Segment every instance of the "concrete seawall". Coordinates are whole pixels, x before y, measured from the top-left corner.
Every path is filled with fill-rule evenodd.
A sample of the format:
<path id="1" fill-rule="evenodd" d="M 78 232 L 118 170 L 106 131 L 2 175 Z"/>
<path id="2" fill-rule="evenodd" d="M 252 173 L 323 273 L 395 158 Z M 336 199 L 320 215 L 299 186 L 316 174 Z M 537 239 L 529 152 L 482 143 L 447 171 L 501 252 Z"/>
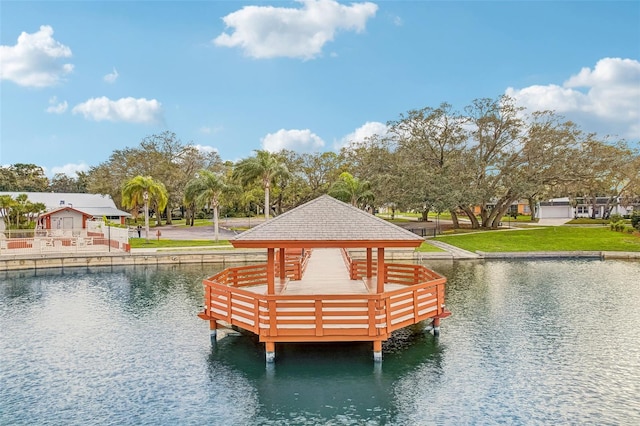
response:
<path id="1" fill-rule="evenodd" d="M 174 251 L 144 251 L 128 253 L 124 252 L 100 253 L 62 253 L 58 254 L 52 253 L 37 255 L 6 255 L 0 256 L 0 272 L 20 270 L 32 270 L 50 268 L 59 268 L 121 266 L 178 265 L 185 264 L 229 264 L 266 262 L 266 253 L 261 250 L 236 250 L 196 251 L 176 250 Z M 431 260 L 449 260 L 532 259 L 563 259 L 574 258 L 597 259 L 617 259 L 640 260 L 640 252 L 482 252 L 478 252 L 474 258 L 461 257 L 449 252 L 417 252 L 410 250 L 389 250 L 385 255 L 390 260 L 412 260 L 416 261 Z"/>
<path id="2" fill-rule="evenodd" d="M 252 263 L 267 262 L 266 250 L 253 249 L 239 250 L 186 250 L 182 249 L 168 250 L 134 250 L 130 253 L 122 252 L 65 253 L 6 255 L 0 256 L 0 272 L 19 270 L 31 270 L 49 268 L 61 268 L 84 267 L 165 265 L 198 264 L 223 264 Z M 445 252 L 439 253 L 422 253 L 411 250 L 401 250 L 394 249 L 387 251 L 386 257 L 391 260 L 413 260 L 420 261 L 432 255 L 438 259 L 452 259 L 451 255 Z"/>
<path id="3" fill-rule="evenodd" d="M 113 253 L 75 254 L 49 254 L 36 256 L 26 255 L 4 256 L 0 257 L 0 271 L 25 270 L 34 269 L 111 266 L 175 265 L 186 264 L 218 264 L 245 263 L 266 261 L 266 254 L 251 251 L 181 252 Z"/>

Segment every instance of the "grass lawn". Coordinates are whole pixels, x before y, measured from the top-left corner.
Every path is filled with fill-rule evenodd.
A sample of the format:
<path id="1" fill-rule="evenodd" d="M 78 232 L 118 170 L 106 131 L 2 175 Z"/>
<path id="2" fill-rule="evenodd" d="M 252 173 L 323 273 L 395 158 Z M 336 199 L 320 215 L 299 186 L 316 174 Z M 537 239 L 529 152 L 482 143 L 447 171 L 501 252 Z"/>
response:
<path id="1" fill-rule="evenodd" d="M 213 220 L 210 218 L 206 219 L 195 219 L 194 222 L 194 226 L 198 227 L 201 226 L 213 226 Z M 186 227 L 191 225 L 186 225 L 186 223 L 185 219 L 177 219 L 179 220 L 174 220 L 172 221 L 172 225 L 179 227 Z M 222 223 L 222 221 L 219 222 Z"/>
<path id="2" fill-rule="evenodd" d="M 220 240 L 216 242 L 212 240 L 184 240 L 152 239 L 150 238 L 148 244 L 144 238 L 131 238 L 129 241 L 132 249 L 141 248 L 164 248 L 187 247 L 217 246 L 225 246 L 229 245 L 229 240 Z"/>
<path id="3" fill-rule="evenodd" d="M 443 250 L 426 242 L 423 242 L 416 250 L 416 251 L 423 252 L 443 252 L 446 250 Z"/>
<path id="4" fill-rule="evenodd" d="M 492 231 L 461 235 L 436 237 L 438 240 L 473 252 L 477 251 L 494 252 L 545 251 L 619 251 L 640 252 L 640 236 L 612 231 L 607 227 L 597 228 L 563 227 L 543 227 L 538 229 L 511 231 Z"/>
<path id="5" fill-rule="evenodd" d="M 611 220 L 605 219 L 601 219 L 581 218 L 576 218 L 566 223 L 569 224 L 580 224 L 601 225 L 608 225 L 610 221 Z"/>

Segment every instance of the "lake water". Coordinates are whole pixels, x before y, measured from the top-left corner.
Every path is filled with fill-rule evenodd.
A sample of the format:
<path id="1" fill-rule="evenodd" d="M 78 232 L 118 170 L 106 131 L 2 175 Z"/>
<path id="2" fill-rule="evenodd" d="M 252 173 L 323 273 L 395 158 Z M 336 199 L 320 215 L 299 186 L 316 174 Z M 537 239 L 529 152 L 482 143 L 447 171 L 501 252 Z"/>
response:
<path id="1" fill-rule="evenodd" d="M 557 261 L 431 262 L 427 265 L 448 277 L 447 306 L 454 314 L 442 322 L 441 335 L 437 338 L 418 329 L 401 331 L 383 346 L 384 361 L 376 366 L 372 360 L 372 344 L 276 344 L 277 361 L 272 367 L 266 367 L 263 346 L 252 336 L 229 336 L 211 348 L 208 323 L 196 317 L 202 303 L 201 279 L 219 270 L 216 266 L 149 269 L 134 268 L 7 273 L 0 277 L 0 424 L 5 425 L 148 425 L 253 425 L 257 424 L 332 425 L 530 424 L 640 424 L 640 262 L 563 260 Z"/>

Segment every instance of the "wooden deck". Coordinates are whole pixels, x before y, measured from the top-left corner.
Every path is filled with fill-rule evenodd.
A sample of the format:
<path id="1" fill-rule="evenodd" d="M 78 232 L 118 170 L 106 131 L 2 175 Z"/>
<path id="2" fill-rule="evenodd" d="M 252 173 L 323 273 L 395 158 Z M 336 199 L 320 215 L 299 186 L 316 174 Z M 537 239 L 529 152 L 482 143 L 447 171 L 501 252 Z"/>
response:
<path id="1" fill-rule="evenodd" d="M 288 280 L 276 284 L 276 293 L 282 295 L 314 295 L 363 294 L 375 293 L 375 278 L 350 280 L 350 273 L 343 260 L 341 250 L 336 248 L 323 248 L 321 249 L 314 249 L 307 266 L 306 271 L 301 280 Z M 266 294 L 267 289 L 266 285 L 242 287 L 246 290 L 260 294 Z M 385 284 L 385 291 L 390 291 L 406 287 L 398 284 Z"/>
<path id="2" fill-rule="evenodd" d="M 205 310 L 200 316 L 211 321 L 215 329 L 215 320 L 222 320 L 260 335 L 261 341 L 326 341 L 385 340 L 393 330 L 430 318 L 438 317 L 443 314 L 445 278 L 420 265 L 386 264 L 384 290 L 381 294 L 374 287 L 365 283 L 376 282 L 374 277 L 364 278 L 356 273 L 358 279 L 351 279 L 339 249 L 315 249 L 307 265 L 307 269 L 302 280 L 277 280 L 274 294 L 267 294 L 267 264 L 230 268 L 204 281 L 205 289 Z M 351 277 L 357 270 L 357 261 L 345 259 L 351 266 Z"/>
<path id="3" fill-rule="evenodd" d="M 434 334 L 439 331 L 439 320 L 449 315 L 444 306 L 444 287 L 447 279 L 422 265 L 385 262 L 385 249 L 417 247 L 422 243 L 422 238 L 348 204 L 325 195 L 291 210 L 231 240 L 234 247 L 267 249 L 267 260 L 264 264 L 230 267 L 204 280 L 205 298 L 200 318 L 209 321 L 212 336 L 216 336 L 217 321 L 255 333 L 264 344 L 267 362 L 274 362 L 276 343 L 307 342 L 372 341 L 374 360 L 382 360 L 382 343 L 396 330 L 431 318 Z M 351 249 L 366 250 L 364 258 L 354 258 Z M 322 221 L 317 220 L 320 211 L 323 216 Z"/>

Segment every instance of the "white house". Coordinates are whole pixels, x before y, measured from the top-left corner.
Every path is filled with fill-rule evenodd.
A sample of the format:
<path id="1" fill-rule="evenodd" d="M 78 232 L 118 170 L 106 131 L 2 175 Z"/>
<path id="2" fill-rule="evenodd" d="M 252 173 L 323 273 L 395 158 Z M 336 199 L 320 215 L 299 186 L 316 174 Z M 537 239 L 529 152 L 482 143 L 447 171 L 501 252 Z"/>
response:
<path id="1" fill-rule="evenodd" d="M 46 207 L 46 212 L 38 218 L 38 229 L 85 229 L 87 220 L 97 219 L 101 220 L 106 217 L 109 221 L 120 224 L 124 224 L 126 218 L 131 216 L 129 213 L 118 209 L 110 196 L 99 194 L 75 193 L 16 192 L 0 192 L 0 195 L 8 195 L 15 199 L 19 194 L 26 194 L 29 201 L 33 203 L 43 203 Z M 4 222 L 0 220 L 0 227 L 4 227 Z"/>
<path id="2" fill-rule="evenodd" d="M 572 219 L 575 217 L 574 213 L 574 209 L 568 196 L 562 198 L 557 198 L 538 203 L 537 208 L 537 213 L 536 217 L 540 219 L 560 218 L 565 219 Z"/>
<path id="3" fill-rule="evenodd" d="M 617 198 L 612 201 L 609 197 L 595 197 L 595 203 L 591 202 L 591 200 L 578 197 L 576 200 L 576 204 L 575 217 L 588 217 L 603 218 L 608 213 L 609 215 L 618 214 L 622 216 L 631 215 L 634 210 L 634 204 L 624 206 L 621 204 L 621 200 Z"/>

